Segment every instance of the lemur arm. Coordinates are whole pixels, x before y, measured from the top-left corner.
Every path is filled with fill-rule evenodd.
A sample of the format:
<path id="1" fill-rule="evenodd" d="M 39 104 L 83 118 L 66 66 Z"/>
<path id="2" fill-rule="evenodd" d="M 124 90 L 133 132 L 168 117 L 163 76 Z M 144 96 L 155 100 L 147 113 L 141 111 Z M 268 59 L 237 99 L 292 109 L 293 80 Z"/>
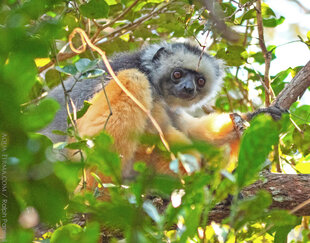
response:
<path id="1" fill-rule="evenodd" d="M 235 140 L 238 140 L 239 136 L 235 130 L 233 122 L 229 114 L 224 113 L 218 114 L 220 113 L 212 113 L 208 115 L 198 118 L 194 117 L 189 114 L 185 112 L 181 112 L 178 118 L 177 122 L 179 129 L 189 136 L 195 139 L 202 140 L 216 145 L 220 145 L 231 142 Z"/>

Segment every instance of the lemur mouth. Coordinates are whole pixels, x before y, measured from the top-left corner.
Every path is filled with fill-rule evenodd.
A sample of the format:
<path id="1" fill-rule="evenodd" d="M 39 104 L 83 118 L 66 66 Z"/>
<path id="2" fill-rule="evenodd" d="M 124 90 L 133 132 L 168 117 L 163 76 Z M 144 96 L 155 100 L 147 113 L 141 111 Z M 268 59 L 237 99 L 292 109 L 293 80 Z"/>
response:
<path id="1" fill-rule="evenodd" d="M 189 101 L 194 99 L 196 96 L 196 94 L 181 93 L 177 95 L 177 97 L 182 99 L 187 100 Z"/>

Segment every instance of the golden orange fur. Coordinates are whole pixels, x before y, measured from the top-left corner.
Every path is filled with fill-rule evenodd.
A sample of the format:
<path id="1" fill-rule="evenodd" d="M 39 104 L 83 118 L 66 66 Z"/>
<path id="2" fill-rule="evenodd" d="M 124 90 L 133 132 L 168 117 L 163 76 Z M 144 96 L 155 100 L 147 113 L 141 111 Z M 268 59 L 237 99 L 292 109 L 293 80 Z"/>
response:
<path id="1" fill-rule="evenodd" d="M 178 118 L 178 127 L 174 127 L 173 123 L 166 111 L 162 102 L 153 100 L 150 85 L 147 77 L 136 69 L 129 69 L 118 72 L 118 78 L 135 97 L 149 110 L 160 125 L 166 138 L 169 143 L 173 143 L 190 144 L 192 138 L 206 141 L 217 145 L 221 145 L 225 143 L 231 143 L 234 150 L 238 150 L 238 137 L 234 130 L 234 127 L 228 114 L 219 114 L 215 113 L 198 118 L 193 117 L 186 113 L 181 113 Z M 122 169 L 124 178 L 132 176 L 132 167 L 134 161 L 144 161 L 158 173 L 172 173 L 169 169 L 169 158 L 166 158 L 154 151 L 147 152 L 146 146 L 139 145 L 137 137 L 145 132 L 152 133 L 157 133 L 148 120 L 147 116 L 119 87 L 112 79 L 106 87 L 106 91 L 111 105 L 113 114 L 106 126 L 106 130 L 115 140 L 115 148 L 122 157 Z M 77 126 L 80 136 L 92 137 L 100 133 L 104 128 L 109 112 L 108 104 L 103 92 L 98 92 L 91 101 L 92 104 L 84 116 L 77 121 Z M 92 188 L 96 183 L 88 171 L 88 188 Z M 200 154 L 194 151 L 188 151 L 200 159 Z M 109 182 L 109 179 L 101 175 L 102 182 Z"/>

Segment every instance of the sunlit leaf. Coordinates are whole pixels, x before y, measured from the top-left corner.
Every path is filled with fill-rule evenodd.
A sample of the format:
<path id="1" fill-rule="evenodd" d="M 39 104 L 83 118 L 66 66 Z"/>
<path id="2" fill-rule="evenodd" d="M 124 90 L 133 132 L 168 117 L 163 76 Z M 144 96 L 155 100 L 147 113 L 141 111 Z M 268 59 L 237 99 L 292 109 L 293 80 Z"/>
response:
<path id="1" fill-rule="evenodd" d="M 275 27 L 283 23 L 285 19 L 282 15 L 279 19 L 275 18 L 276 17 L 265 19 L 263 19 L 263 25 L 266 27 Z"/>

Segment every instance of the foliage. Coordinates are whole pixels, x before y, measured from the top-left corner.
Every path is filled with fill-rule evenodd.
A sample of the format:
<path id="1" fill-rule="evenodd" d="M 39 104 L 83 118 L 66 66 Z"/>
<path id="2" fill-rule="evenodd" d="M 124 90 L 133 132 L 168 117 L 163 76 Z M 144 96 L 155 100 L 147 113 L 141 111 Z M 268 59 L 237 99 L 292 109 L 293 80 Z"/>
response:
<path id="1" fill-rule="evenodd" d="M 260 81 L 265 76 L 254 68 L 265 62 L 261 49 L 251 47 L 259 42 L 254 36 L 257 23 L 257 12 L 252 1 L 220 1 L 222 17 L 227 26 L 246 26 L 238 42 L 232 43 L 226 40 L 212 22 L 210 11 L 206 11 L 199 1 L 149 0 L 144 1 L 106 0 L 74 1 L 64 0 L 7 0 L 0 3 L 0 81 L 1 187 L 1 237 L 6 230 L 6 241 L 11 242 L 30 242 L 36 238 L 33 226 L 32 220 L 39 216 L 41 222 L 54 230 L 36 239 L 42 242 L 98 242 L 101 225 L 113 235 L 124 237 L 130 242 L 198 242 L 202 239 L 213 242 L 235 242 L 260 240 L 282 242 L 290 230 L 301 221 L 284 211 L 267 209 L 272 201 L 268 192 L 261 191 L 253 198 L 237 200 L 239 191 L 258 177 L 259 172 L 266 164 L 267 157 L 271 160 L 273 170 L 277 167 L 273 149 L 278 146 L 282 165 L 288 165 L 300 173 L 309 173 L 310 139 L 309 106 L 294 103 L 290 110 L 296 125 L 288 121 L 288 117 L 277 123 L 265 117 L 255 119 L 243 138 L 236 173 L 231 174 L 223 163 L 223 151 L 197 141 L 191 146 L 205 156 L 207 163 L 204 169 L 197 170 L 194 159 L 184 153 L 185 148 L 174 146 L 173 151 L 179 153 L 177 161 L 173 161 L 170 166 L 177 176 L 156 175 L 142 162 L 136 164 L 137 178 L 126 187 L 122 186 L 119 156 L 111 151 L 112 139 L 106 134 L 101 134 L 93 140 L 94 147 L 88 148 L 88 141 L 81 138 L 74 144 L 57 144 L 54 148 L 70 147 L 84 150 L 88 158 L 86 162 L 52 162 L 52 144 L 45 136 L 35 133 L 51 122 L 60 106 L 55 101 L 46 99 L 39 103 L 33 102 L 70 75 L 75 75 L 80 83 L 101 75 L 105 72 L 97 67 L 98 60 L 90 50 L 79 55 L 71 55 L 67 43 L 69 34 L 78 26 L 86 30 L 96 43 L 109 55 L 115 52 L 139 49 L 143 44 L 183 37 L 192 38 L 203 34 L 208 37 L 208 48 L 211 54 L 223 59 L 227 65 L 224 88 L 218 96 L 214 107 L 217 111 L 240 112 L 253 111 L 265 102 L 265 90 Z M 85 166 L 95 166 L 103 173 L 111 177 L 113 184 L 105 184 L 94 174 L 99 186 L 93 192 L 73 193 Z M 234 195 L 231 215 L 220 224 L 208 224 L 208 214 L 215 205 L 227 198 L 228 192 Z M 290 76 L 294 76 L 300 67 L 279 71 L 277 75 L 271 77 L 271 86 L 277 96 Z M 262 3 L 263 27 L 274 28 L 286 21 L 284 16 L 277 16 L 267 4 Z M 159 212 L 148 195 L 157 195 L 172 199 L 164 212 Z M 78 213 L 88 213 L 92 216 L 85 228 L 71 222 L 72 216 Z M 192 175 L 179 175 L 174 163 L 180 162 L 192 167 Z M 259 102 L 254 102 L 248 91 L 254 82 Z M 110 201 L 100 201 L 95 198 L 108 191 L 110 195 Z M 272 55 L 272 59 L 276 58 L 274 51 L 278 45 L 271 45 L 266 48 Z M 47 64 L 57 60 L 55 67 L 46 70 Z M 84 108 L 78 115 L 82 116 L 89 106 L 86 102 Z M 305 242 L 310 232 L 305 230 L 303 234 Z M 157 139 L 150 141 L 162 149 Z M 309 32 L 306 40 L 300 40 L 309 46 Z M 67 133 L 72 136 L 74 132 L 69 129 Z M 74 38 L 77 47 L 80 42 Z M 26 212 L 27 218 L 20 217 Z M 204 45 L 204 36 L 200 42 Z"/>

